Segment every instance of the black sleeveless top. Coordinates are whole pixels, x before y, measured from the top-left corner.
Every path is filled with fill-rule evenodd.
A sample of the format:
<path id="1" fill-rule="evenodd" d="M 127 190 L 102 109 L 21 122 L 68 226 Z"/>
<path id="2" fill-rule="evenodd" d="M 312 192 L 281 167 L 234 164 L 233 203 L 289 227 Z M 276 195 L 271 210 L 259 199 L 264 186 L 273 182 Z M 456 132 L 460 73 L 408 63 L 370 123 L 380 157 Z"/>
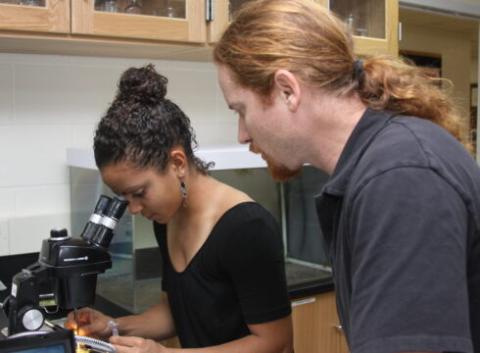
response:
<path id="1" fill-rule="evenodd" d="M 169 303 L 177 334 L 183 348 L 195 348 L 216 345 L 235 340 L 250 334 L 247 324 L 255 324 L 269 322 L 286 316 L 292 313 L 287 291 L 282 240 L 278 225 L 272 215 L 256 202 L 243 202 L 229 209 L 217 222 L 205 242 L 189 263 L 183 272 L 177 272 L 171 264 L 167 246 L 166 225 L 154 223 L 154 232 L 162 254 L 163 268 L 162 289 L 168 293 Z"/>

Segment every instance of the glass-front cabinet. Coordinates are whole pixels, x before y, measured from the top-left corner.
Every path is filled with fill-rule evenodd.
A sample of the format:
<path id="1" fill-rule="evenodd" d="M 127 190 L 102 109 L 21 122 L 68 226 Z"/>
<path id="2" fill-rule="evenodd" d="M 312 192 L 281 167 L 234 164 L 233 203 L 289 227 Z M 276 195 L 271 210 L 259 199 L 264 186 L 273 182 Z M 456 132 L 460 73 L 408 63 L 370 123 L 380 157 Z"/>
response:
<path id="1" fill-rule="evenodd" d="M 0 35 L 15 36 L 19 39 L 27 39 L 25 34 L 36 36 L 43 40 L 51 38 L 55 40 L 61 39 L 64 50 L 69 43 L 73 52 L 89 51 L 93 47 L 98 51 L 101 43 L 112 44 L 102 47 L 113 48 L 110 54 L 118 52 L 124 55 L 130 56 L 132 47 L 127 45 L 143 45 L 146 52 L 145 56 L 155 53 L 164 54 L 171 58 L 175 56 L 172 50 L 185 44 L 195 44 L 189 47 L 177 48 L 185 53 L 190 60 L 210 60 L 207 43 L 215 43 L 238 9 L 245 3 L 253 0 L 0 0 Z M 355 51 L 358 56 L 379 53 L 398 55 L 398 0 L 304 0 L 317 2 L 327 7 L 345 21 L 354 35 Z M 41 41 L 33 40 L 25 44 L 31 45 L 36 52 L 49 51 L 44 49 Z M 188 56 L 196 50 L 199 57 Z M 153 48 L 156 43 L 163 43 L 163 49 L 157 45 Z M 48 36 L 49 32 L 56 35 Z M 67 34 L 62 37 L 57 34 Z"/>
<path id="2" fill-rule="evenodd" d="M 203 0 L 80 0 L 74 0 L 72 4 L 72 33 L 108 37 L 118 37 L 179 42 L 206 42 L 205 4 Z"/>
<path id="3" fill-rule="evenodd" d="M 68 33 L 70 30 L 70 0 L 0 0 L 0 30 L 6 30 L 32 32 L 39 33 Z"/>
<path id="4" fill-rule="evenodd" d="M 355 51 L 357 55 L 364 55 L 380 53 L 398 55 L 398 0 L 329 0 L 328 8 L 344 21 L 354 36 Z"/>
<path id="5" fill-rule="evenodd" d="M 208 26 L 208 37 L 210 43 L 214 43 L 219 40 L 220 37 L 225 28 L 232 19 L 236 11 L 244 4 L 253 0 L 209 0 L 212 11 L 212 18 Z M 323 4 L 329 0 L 306 0 L 309 1 L 314 1 Z"/>
<path id="6" fill-rule="evenodd" d="M 344 21 L 350 29 L 354 35 L 355 51 L 358 55 L 365 55 L 378 53 L 398 55 L 398 0 L 309 0 L 315 1 L 327 7 Z M 214 18 L 209 24 L 209 41 L 212 43 L 216 42 L 236 11 L 245 3 L 252 0 L 218 0 L 213 2 L 214 6 L 213 8 Z"/>

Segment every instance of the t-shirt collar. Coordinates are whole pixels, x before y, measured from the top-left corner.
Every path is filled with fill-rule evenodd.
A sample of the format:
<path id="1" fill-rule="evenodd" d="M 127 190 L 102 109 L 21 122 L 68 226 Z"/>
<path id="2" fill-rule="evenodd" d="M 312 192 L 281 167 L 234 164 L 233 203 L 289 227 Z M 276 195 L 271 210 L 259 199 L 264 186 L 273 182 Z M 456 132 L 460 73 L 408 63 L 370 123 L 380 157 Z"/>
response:
<path id="1" fill-rule="evenodd" d="M 357 163 L 377 133 L 381 130 L 396 113 L 389 111 L 379 111 L 367 108 L 352 132 L 341 154 L 334 171 L 325 185 L 322 191 L 333 195 L 340 196 L 344 194 L 352 173 Z"/>

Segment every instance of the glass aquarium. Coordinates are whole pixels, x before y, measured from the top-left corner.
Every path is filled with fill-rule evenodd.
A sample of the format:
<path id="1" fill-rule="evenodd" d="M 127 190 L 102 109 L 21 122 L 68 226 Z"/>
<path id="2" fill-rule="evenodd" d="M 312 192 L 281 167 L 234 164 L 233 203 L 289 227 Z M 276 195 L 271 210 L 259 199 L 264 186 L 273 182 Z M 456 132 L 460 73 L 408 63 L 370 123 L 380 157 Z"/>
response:
<path id="1" fill-rule="evenodd" d="M 259 168 L 216 170 L 210 172 L 213 177 L 244 192 L 267 209 L 281 225 L 285 254 L 287 279 L 288 288 L 296 288 L 331 277 L 331 271 L 325 255 L 323 238 L 317 220 L 313 196 L 318 193 L 326 179 L 326 175 L 311 167 L 304 167 L 301 175 L 286 183 L 280 183 L 273 181 L 266 168 Z M 134 313 L 140 312 L 159 301 L 161 296 L 162 259 L 153 232 L 153 223 L 139 215 L 133 216 L 126 212 L 117 227 L 109 249 L 114 267 L 98 277 L 97 294 L 128 311 Z M 103 183 L 97 170 L 70 166 L 71 208 L 71 219 L 72 235 L 79 235 L 90 215 L 93 207 L 101 194 L 113 195 Z"/>

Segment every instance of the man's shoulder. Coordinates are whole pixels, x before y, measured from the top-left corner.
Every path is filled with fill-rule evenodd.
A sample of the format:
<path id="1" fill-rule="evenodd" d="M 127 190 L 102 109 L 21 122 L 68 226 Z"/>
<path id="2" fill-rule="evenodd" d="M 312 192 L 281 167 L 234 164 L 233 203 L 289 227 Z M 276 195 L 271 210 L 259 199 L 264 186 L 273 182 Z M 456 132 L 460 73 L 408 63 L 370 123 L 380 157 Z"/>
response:
<path id="1" fill-rule="evenodd" d="M 429 167 L 431 156 L 429 152 L 432 148 L 430 138 L 424 138 L 428 135 L 422 131 L 418 131 L 420 126 L 424 130 L 431 130 L 434 134 L 436 129 L 432 128 L 431 124 L 425 124 L 417 118 L 400 116 L 395 118 L 373 137 L 371 142 L 357 163 L 355 175 L 356 179 L 364 180 L 385 172 L 389 170 L 401 167 Z"/>

